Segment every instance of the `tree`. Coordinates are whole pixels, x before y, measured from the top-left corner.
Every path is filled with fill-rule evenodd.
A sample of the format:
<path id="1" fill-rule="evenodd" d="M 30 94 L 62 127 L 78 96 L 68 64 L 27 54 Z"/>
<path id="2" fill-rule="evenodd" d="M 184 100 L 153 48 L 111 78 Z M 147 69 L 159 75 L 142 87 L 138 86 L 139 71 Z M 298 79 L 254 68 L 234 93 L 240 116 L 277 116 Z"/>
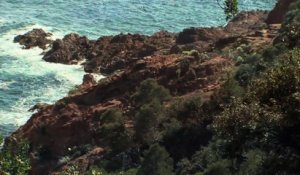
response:
<path id="1" fill-rule="evenodd" d="M 245 171 L 252 172 L 260 170 L 259 174 L 299 174 L 300 170 L 299 166 L 300 154 L 300 136 L 299 132 L 300 124 L 300 68 L 300 49 L 298 48 L 284 54 L 280 56 L 275 64 L 251 83 L 247 92 L 244 98 L 235 98 L 214 121 L 213 125 L 219 139 L 226 141 L 222 144 L 225 148 L 223 152 L 224 156 L 231 160 L 236 160 L 234 167 L 237 173 L 242 167 Z M 245 158 L 245 153 L 255 149 L 259 149 L 264 152 L 265 156 L 261 156 L 256 152 L 250 154 L 262 157 L 262 160 L 258 159 L 253 161 L 247 165 L 243 165 Z"/>
<path id="2" fill-rule="evenodd" d="M 139 111 L 137 113 L 135 117 L 136 122 L 135 123 L 135 135 L 138 141 L 139 141 L 143 144 L 150 144 L 153 142 L 158 141 L 161 137 L 161 133 L 159 130 L 159 125 L 164 117 L 161 104 L 158 103 L 160 102 L 152 102 L 151 104 L 147 104 L 143 105 Z"/>
<path id="3" fill-rule="evenodd" d="M 124 125 L 124 119 L 122 113 L 119 109 L 113 109 L 115 108 L 105 111 L 100 117 L 101 126 L 98 129 L 99 134 L 101 134 L 101 138 L 103 143 L 105 144 L 115 153 L 121 152 L 126 150 L 130 145 L 130 138 L 129 134 Z"/>
<path id="4" fill-rule="evenodd" d="M 218 3 L 221 8 L 223 9 L 226 16 L 226 20 L 228 21 L 229 20 L 236 15 L 237 15 L 238 11 L 238 0 L 225 0 L 224 4 L 221 4 L 220 1 L 221 0 L 217 0 Z"/>
<path id="5" fill-rule="evenodd" d="M 138 141 L 139 141 L 143 144 L 149 144 L 149 145 L 153 142 L 158 141 L 161 137 L 161 132 L 159 127 L 165 117 L 165 114 L 163 110 L 163 102 L 171 98 L 169 91 L 164 87 L 158 84 L 155 79 L 147 79 L 142 82 L 135 93 L 131 97 L 135 106 L 139 108 L 135 116 L 135 135 Z"/>
<path id="6" fill-rule="evenodd" d="M 140 107 L 142 105 L 151 103 L 153 101 L 157 101 L 161 103 L 162 102 L 167 100 L 171 97 L 168 89 L 164 88 L 163 86 L 159 85 L 155 79 L 147 79 L 142 82 L 136 92 L 131 97 L 135 105 Z"/>
<path id="7" fill-rule="evenodd" d="M 174 173 L 172 173 L 173 167 L 173 161 L 171 157 L 169 155 L 165 148 L 157 144 L 153 144 L 155 145 L 152 145 L 145 158 L 140 169 L 138 170 L 137 175 L 170 175 Z"/>

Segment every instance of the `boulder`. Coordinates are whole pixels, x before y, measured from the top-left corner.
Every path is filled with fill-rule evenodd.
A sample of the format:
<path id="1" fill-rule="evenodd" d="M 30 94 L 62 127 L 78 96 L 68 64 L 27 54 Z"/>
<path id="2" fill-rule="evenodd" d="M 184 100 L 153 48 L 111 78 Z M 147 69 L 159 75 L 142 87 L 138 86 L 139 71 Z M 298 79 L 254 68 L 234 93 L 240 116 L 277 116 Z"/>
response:
<path id="1" fill-rule="evenodd" d="M 285 15 L 286 14 L 291 3 L 295 2 L 295 0 L 279 0 L 276 5 L 274 9 L 270 12 L 266 21 L 269 24 L 278 24 L 282 23 Z"/>
<path id="2" fill-rule="evenodd" d="M 45 53 L 43 59 L 48 62 L 60 63 L 67 64 L 76 64 L 80 61 L 86 59 L 90 49 L 92 45 L 92 42 L 88 40 L 85 36 L 82 37 L 77 34 L 73 33 L 67 35 L 62 39 L 57 39 L 57 40 L 53 42 L 53 46 L 52 49 Z"/>
<path id="3" fill-rule="evenodd" d="M 43 29 L 34 29 L 28 32 L 23 35 L 19 35 L 14 38 L 14 42 L 23 45 L 25 49 L 29 49 L 34 47 L 38 47 L 44 50 L 47 49 L 48 45 L 52 43 L 53 41 L 47 38 L 53 34 L 45 32 Z"/>

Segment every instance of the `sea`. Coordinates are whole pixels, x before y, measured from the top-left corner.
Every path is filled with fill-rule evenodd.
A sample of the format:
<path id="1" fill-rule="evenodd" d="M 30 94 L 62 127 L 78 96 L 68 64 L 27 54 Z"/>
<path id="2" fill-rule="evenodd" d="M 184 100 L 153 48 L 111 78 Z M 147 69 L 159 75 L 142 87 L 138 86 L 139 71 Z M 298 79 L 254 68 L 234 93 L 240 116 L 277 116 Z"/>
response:
<path id="1" fill-rule="evenodd" d="M 150 35 L 161 30 L 167 30 L 173 32 L 178 32 L 188 27 L 224 26 L 226 23 L 222 8 L 218 5 L 217 0 L 0 0 L 0 134 L 7 135 L 14 131 L 28 120 L 33 113 L 27 110 L 37 103 L 47 103 L 51 104 L 67 95 L 70 89 L 81 83 L 84 73 L 83 68 L 79 65 L 67 65 L 48 63 L 42 60 L 42 50 L 38 48 L 27 50 L 23 49 L 19 44 L 13 43 L 13 38 L 34 28 L 41 28 L 48 32 L 53 33 L 53 39 L 60 38 L 69 33 L 74 32 L 87 36 L 91 39 L 95 39 L 105 35 L 113 35 L 121 33 L 136 33 Z M 277 0 L 239 0 L 239 6 L 240 10 L 271 10 L 274 6 Z M 221 4 L 223 0 L 219 0 Z"/>

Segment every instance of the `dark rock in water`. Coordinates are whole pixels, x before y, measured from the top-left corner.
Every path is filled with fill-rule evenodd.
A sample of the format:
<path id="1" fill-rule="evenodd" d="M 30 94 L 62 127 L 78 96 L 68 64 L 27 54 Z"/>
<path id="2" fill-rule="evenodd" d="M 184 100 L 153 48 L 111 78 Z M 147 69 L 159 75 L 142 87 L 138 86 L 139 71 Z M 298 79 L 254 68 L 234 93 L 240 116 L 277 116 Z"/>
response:
<path id="1" fill-rule="evenodd" d="M 53 42 L 53 46 L 51 50 L 46 53 L 43 58 L 45 61 L 58 63 L 71 64 L 77 64 L 79 60 L 80 61 L 86 59 L 89 50 L 91 46 L 91 41 L 88 40 L 87 37 L 80 37 L 78 34 L 72 33 L 67 35 L 61 40 L 62 39 L 57 39 L 57 40 Z"/>
<path id="2" fill-rule="evenodd" d="M 50 37 L 52 35 L 51 33 L 47 33 L 42 29 L 34 29 L 28 32 L 23 35 L 19 35 L 14 38 L 14 42 L 19 43 L 24 46 L 25 49 L 29 49 L 34 47 L 38 47 L 45 50 L 50 43 L 54 42 L 46 37 Z"/>

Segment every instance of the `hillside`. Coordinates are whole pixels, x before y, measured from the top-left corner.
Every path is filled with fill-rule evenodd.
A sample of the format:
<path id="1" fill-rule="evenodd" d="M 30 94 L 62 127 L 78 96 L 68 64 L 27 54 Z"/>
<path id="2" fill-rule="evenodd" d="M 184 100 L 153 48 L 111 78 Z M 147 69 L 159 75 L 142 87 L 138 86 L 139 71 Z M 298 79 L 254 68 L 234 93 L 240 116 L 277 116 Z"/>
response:
<path id="1" fill-rule="evenodd" d="M 36 29 L 14 39 L 28 49 L 35 47 L 46 49 L 43 57 L 44 61 L 66 64 L 82 64 L 86 72 L 81 85 L 70 91 L 69 95 L 53 104 L 38 104 L 32 108 L 35 112 L 26 124 L 13 133 L 6 141 L 6 148 L 10 145 L 18 145 L 19 140 L 28 140 L 31 167 L 30 174 L 36 175 L 45 174 L 136 174 L 140 175 L 161 174 L 210 174 L 214 175 L 237 174 L 299 174 L 299 168 L 299 91 L 300 87 L 299 56 L 299 24 L 300 6 L 298 0 L 289 8 L 280 0 L 272 12 L 261 11 L 241 12 L 224 27 L 202 28 L 188 28 L 179 33 L 161 31 L 151 36 L 135 34 L 121 34 L 114 36 L 107 36 L 94 40 L 73 33 L 54 41 L 47 39 L 50 34 L 40 29 Z M 107 76 L 97 82 L 91 73 L 100 73 Z"/>

